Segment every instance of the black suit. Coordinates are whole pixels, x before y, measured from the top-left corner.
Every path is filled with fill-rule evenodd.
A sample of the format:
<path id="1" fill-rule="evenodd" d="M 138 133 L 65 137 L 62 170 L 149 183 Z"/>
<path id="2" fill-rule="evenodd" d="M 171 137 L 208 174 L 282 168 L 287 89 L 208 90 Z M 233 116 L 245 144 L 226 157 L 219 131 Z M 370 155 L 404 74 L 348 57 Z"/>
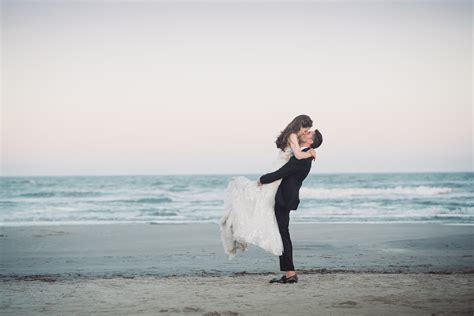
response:
<path id="1" fill-rule="evenodd" d="M 313 159 L 312 157 L 299 160 L 293 156 L 286 164 L 276 171 L 271 173 L 266 174 L 260 177 L 260 183 L 265 184 L 269 183 L 282 179 L 275 197 L 275 213 L 284 248 L 282 256 L 280 256 L 280 271 L 294 271 L 292 252 L 292 245 L 289 232 L 289 214 L 291 210 L 296 210 L 300 202 L 299 197 L 299 191 L 304 180 L 310 172 Z M 302 151 L 310 150 L 308 148 Z"/>

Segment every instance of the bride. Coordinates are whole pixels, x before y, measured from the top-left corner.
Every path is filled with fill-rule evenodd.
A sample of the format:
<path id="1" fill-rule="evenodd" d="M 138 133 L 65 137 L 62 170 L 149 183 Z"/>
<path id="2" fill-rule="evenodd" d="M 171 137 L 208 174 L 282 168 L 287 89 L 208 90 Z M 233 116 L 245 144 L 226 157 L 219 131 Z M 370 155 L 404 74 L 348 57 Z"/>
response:
<path id="1" fill-rule="evenodd" d="M 239 176 L 231 179 L 225 192 L 224 201 L 224 212 L 220 222 L 221 237 L 225 251 L 233 259 L 238 249 L 246 251 L 249 243 L 255 245 L 277 256 L 282 255 L 283 246 L 274 211 L 275 196 L 281 180 L 259 187 L 256 182 L 245 177 Z M 293 119 L 277 138 L 276 145 L 279 150 L 277 159 L 272 166 L 273 171 L 279 169 L 294 155 L 298 160 L 317 156 L 313 148 L 305 153 L 301 151 L 297 138 L 309 132 L 313 122 L 308 115 L 299 115 Z"/>

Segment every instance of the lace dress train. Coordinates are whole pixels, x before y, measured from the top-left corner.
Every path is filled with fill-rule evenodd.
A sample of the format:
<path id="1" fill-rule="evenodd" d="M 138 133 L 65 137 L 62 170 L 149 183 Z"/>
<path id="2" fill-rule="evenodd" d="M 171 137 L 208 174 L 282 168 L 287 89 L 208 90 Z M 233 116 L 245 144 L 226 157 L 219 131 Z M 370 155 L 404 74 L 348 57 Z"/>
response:
<path id="1" fill-rule="evenodd" d="M 281 180 L 258 187 L 256 182 L 245 177 L 239 176 L 231 179 L 225 192 L 224 201 L 224 212 L 220 222 L 221 238 L 226 253 L 232 258 L 235 256 L 238 249 L 245 251 L 248 249 L 248 244 L 253 244 L 277 256 L 282 255 L 283 250 L 283 246 L 274 211 L 275 195 Z M 279 151 L 278 158 L 272 166 L 272 170 L 277 170 L 287 162 L 293 153 L 288 147 L 285 151 Z"/>

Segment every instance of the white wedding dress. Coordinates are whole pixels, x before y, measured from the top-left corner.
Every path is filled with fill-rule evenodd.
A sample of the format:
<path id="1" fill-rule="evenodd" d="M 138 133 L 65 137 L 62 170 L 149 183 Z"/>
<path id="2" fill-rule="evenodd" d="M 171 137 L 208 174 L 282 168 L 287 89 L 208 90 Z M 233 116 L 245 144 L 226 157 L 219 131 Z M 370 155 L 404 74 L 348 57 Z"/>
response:
<path id="1" fill-rule="evenodd" d="M 259 187 L 256 182 L 242 176 L 231 178 L 225 193 L 224 200 L 224 212 L 220 222 L 221 237 L 225 251 L 231 259 L 235 256 L 238 249 L 246 251 L 249 243 L 255 245 L 277 256 L 282 255 L 283 250 L 283 246 L 279 230 L 274 211 L 275 197 L 277 190 L 281 180 L 276 181 Z M 272 166 L 272 171 L 278 170 L 281 167 L 290 159 L 293 153 L 289 145 L 284 151 L 278 150 L 278 157 Z"/>

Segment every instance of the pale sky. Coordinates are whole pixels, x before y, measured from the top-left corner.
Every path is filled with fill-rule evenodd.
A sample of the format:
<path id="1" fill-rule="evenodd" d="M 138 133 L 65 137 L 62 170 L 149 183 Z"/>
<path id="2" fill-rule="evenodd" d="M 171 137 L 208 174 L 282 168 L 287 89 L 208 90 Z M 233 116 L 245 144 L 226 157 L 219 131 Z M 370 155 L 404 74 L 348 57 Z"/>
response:
<path id="1" fill-rule="evenodd" d="M 309 114 L 325 138 L 311 172 L 382 172 L 473 171 L 473 26 L 473 6 L 471 1 L 319 2 L 162 2 L 2 1 L 1 11 L 1 89 L 1 175 L 90 175 L 262 173 L 268 171 L 277 153 L 274 141 L 281 130 L 298 114 Z"/>

